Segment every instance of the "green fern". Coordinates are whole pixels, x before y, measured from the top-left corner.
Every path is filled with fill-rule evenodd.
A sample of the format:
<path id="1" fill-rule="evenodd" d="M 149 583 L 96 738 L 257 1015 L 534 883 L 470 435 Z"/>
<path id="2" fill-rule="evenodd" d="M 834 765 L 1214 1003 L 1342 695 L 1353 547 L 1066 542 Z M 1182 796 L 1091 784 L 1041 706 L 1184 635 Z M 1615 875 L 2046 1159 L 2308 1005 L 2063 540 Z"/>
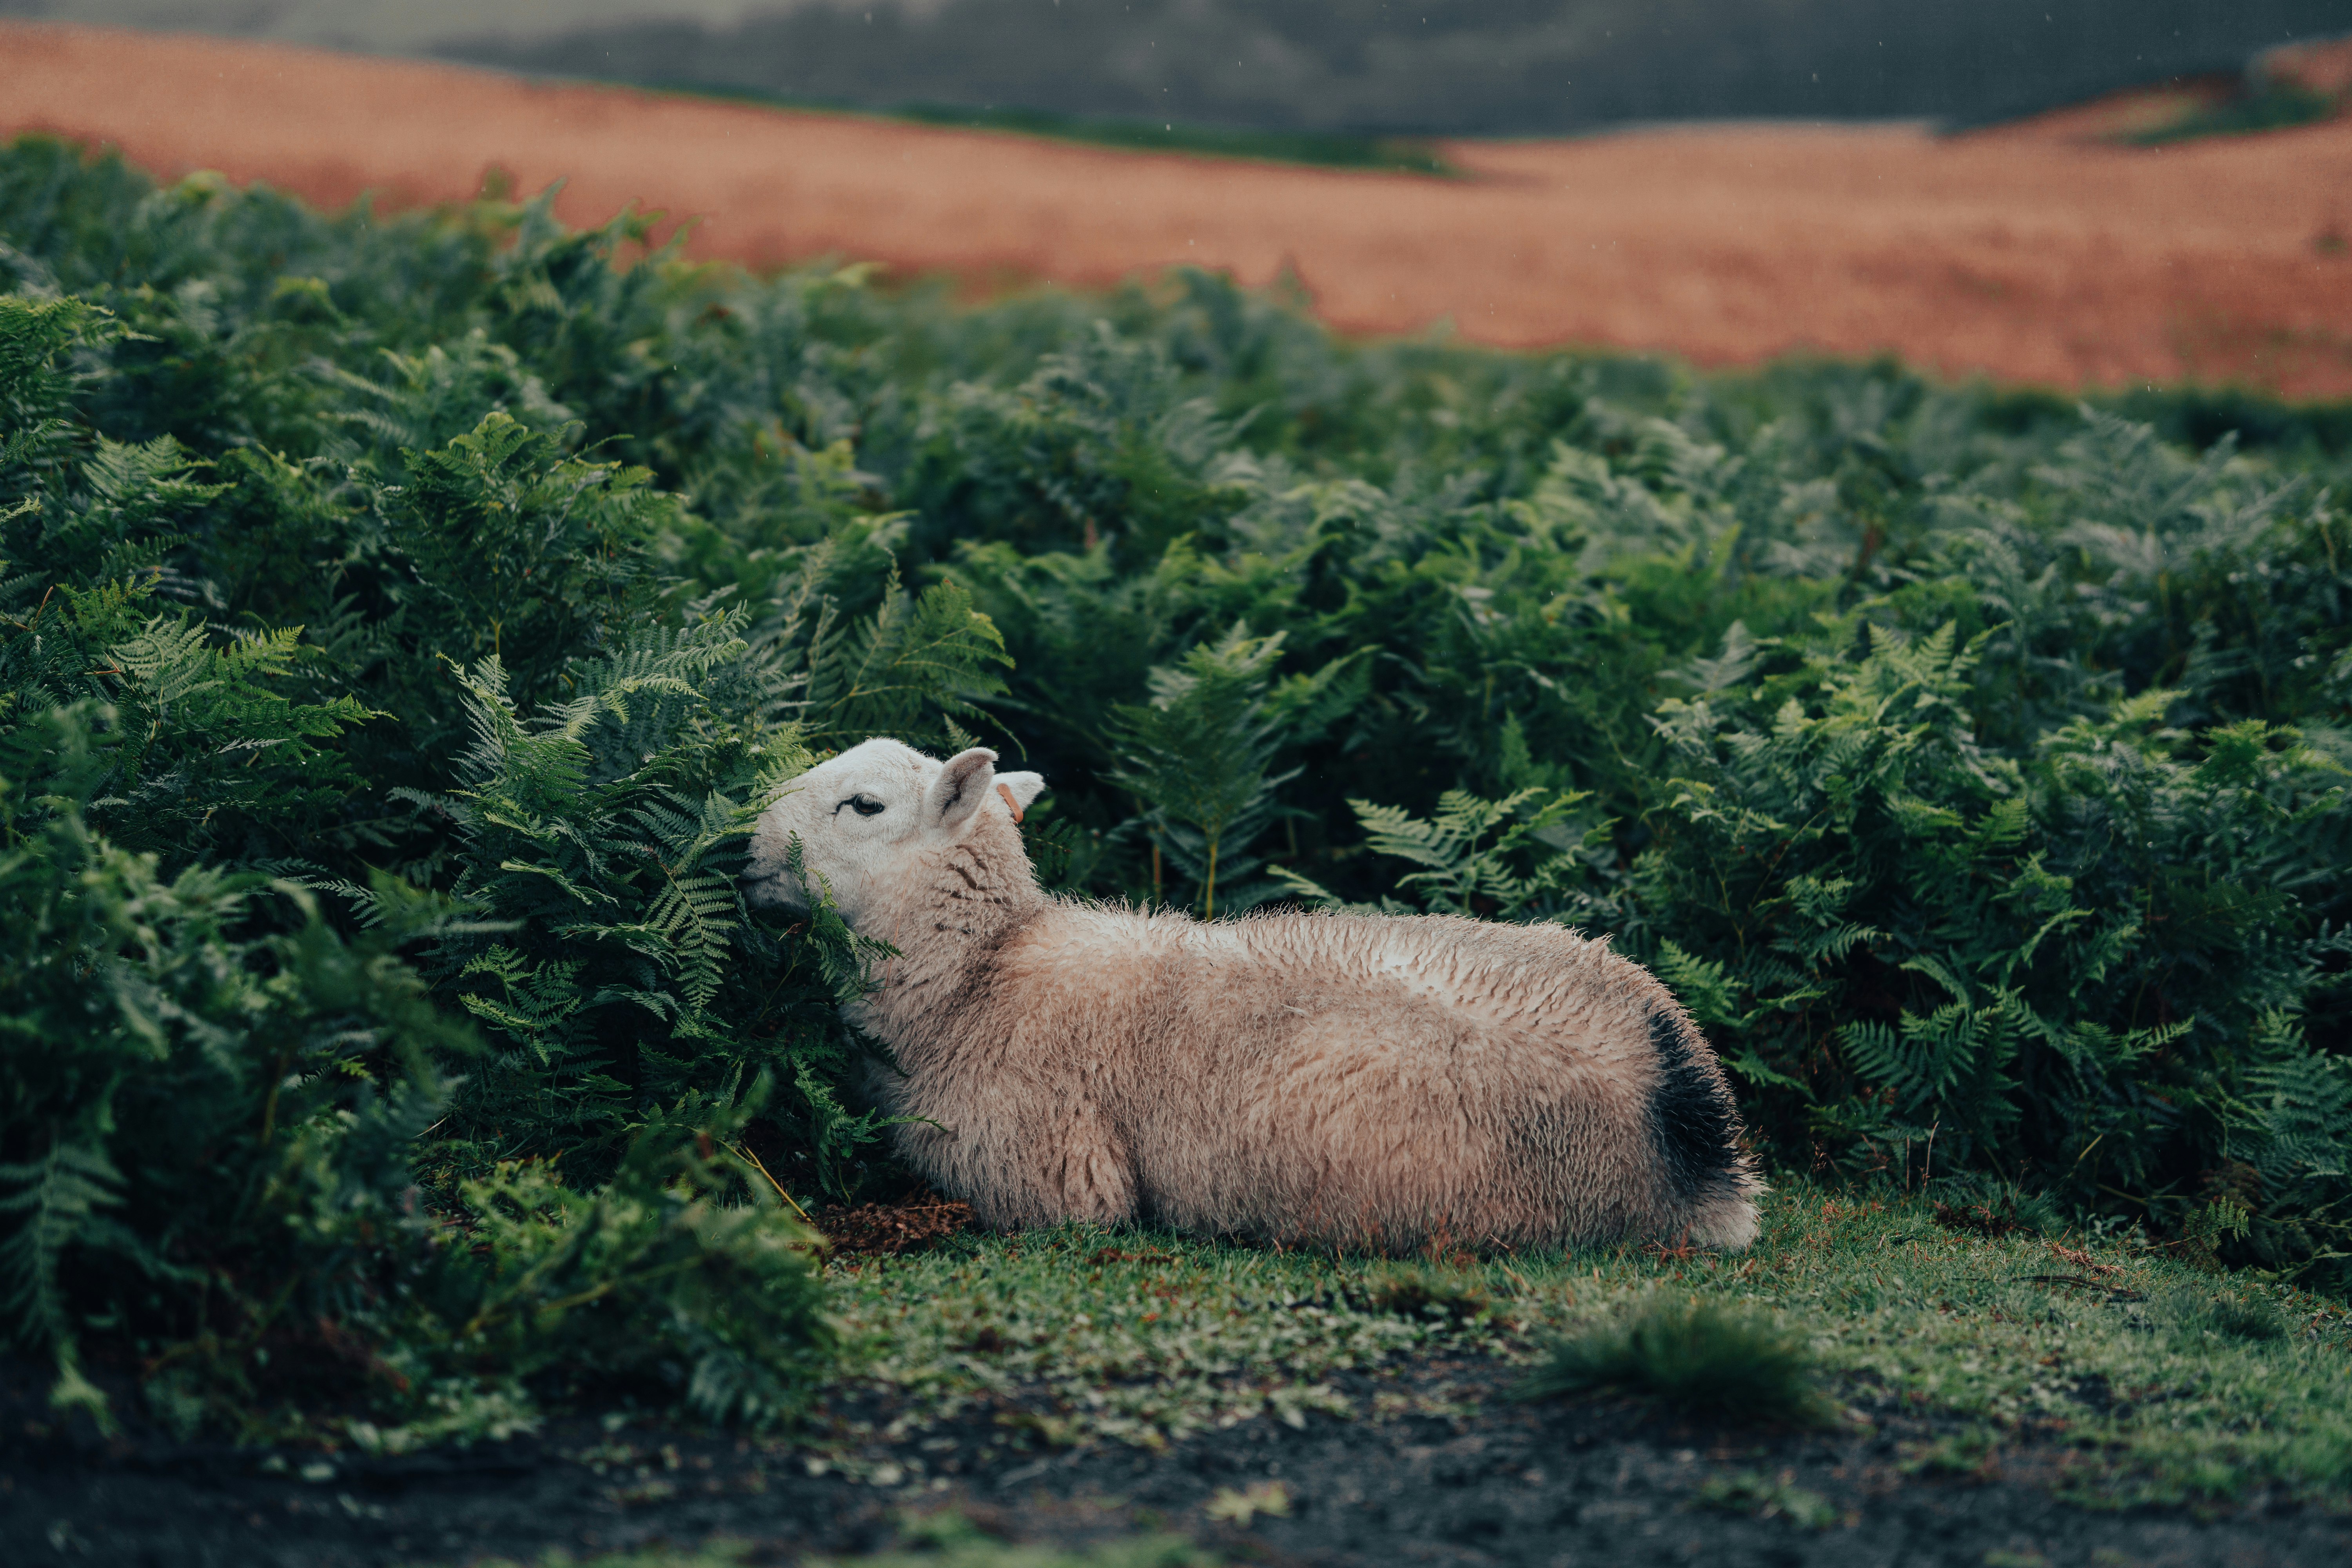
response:
<path id="1" fill-rule="evenodd" d="M 1252 637 L 1245 625 L 1236 625 L 1220 641 L 1194 647 L 1176 666 L 1153 672 L 1151 704 L 1122 708 L 1118 714 L 1119 764 L 1108 782 L 1133 794 L 1145 806 L 1144 823 L 1152 837 L 1155 868 L 1163 855 L 1199 887 L 1203 918 L 1214 917 L 1221 874 L 1227 887 L 1226 908 L 1235 913 L 1273 894 L 1273 885 L 1250 886 L 1245 879 L 1265 862 L 1248 852 L 1275 819 L 1280 786 L 1297 773 L 1271 770 L 1282 742 L 1266 704 L 1272 672 L 1282 653 L 1282 637 Z M 1153 897 L 1160 897 L 1160 875 L 1155 869 Z"/>
<path id="2" fill-rule="evenodd" d="M 841 745 L 878 735 L 927 742 L 950 732 L 957 719 L 982 715 L 982 701 L 1006 689 L 999 668 L 1011 662 L 994 623 L 974 607 L 971 595 L 951 582 L 940 583 L 909 601 L 900 589 L 894 563 L 875 613 L 863 618 L 845 615 L 838 600 L 823 589 L 832 552 L 822 549 L 812 556 L 793 598 L 761 634 L 761 642 L 798 667 L 781 678 L 777 711 L 796 721 L 813 743 Z"/>
<path id="3" fill-rule="evenodd" d="M 76 1312 L 63 1272 L 67 1249 L 95 1243 L 143 1259 L 146 1250 L 118 1223 L 109 1223 L 104 1210 L 121 1207 L 123 1181 L 100 1145 L 72 1142 L 55 1135 L 47 1152 L 37 1162 L 0 1165 L 0 1225 L 7 1231 L 0 1251 L 0 1307 L 14 1321 L 18 1342 L 52 1358 L 62 1373 L 78 1363 Z"/>

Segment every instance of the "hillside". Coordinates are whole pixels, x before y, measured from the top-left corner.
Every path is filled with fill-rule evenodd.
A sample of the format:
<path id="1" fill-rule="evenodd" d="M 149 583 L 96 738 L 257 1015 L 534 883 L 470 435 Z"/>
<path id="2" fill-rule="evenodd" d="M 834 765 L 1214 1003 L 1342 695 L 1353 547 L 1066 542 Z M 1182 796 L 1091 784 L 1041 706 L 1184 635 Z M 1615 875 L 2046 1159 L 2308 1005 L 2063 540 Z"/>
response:
<path id="1" fill-rule="evenodd" d="M 1459 135 L 1555 133 L 1625 121 L 1698 118 L 1928 118 L 1977 124 L 2168 78 L 2233 72 L 2258 48 L 2352 26 L 2342 0 L 1985 0 L 1968 5 L 1899 0 L 516 0 L 492 7 L 420 0 L 0 0 L 0 13 L 265 36 L 286 41 L 438 55 L 542 73 L 644 83 L 702 83 L 869 108 L 920 102 L 1276 130 L 1350 130 Z"/>
<path id="2" fill-rule="evenodd" d="M 1468 340 L 1512 347 L 1575 342 L 1672 352 L 1708 364 L 1746 363 L 1800 350 L 1857 357 L 1890 351 L 1932 370 L 2063 386 L 2226 381 L 2305 397 L 2352 395 L 2352 344 L 2340 307 L 2352 277 L 2352 122 L 2142 149 L 2097 140 L 2080 116 L 1946 139 L 1903 126 L 1678 128 L 1573 141 L 1448 144 L 1458 181 L 1208 162 L 583 86 L 534 85 L 480 71 L 231 42 L 21 25 L 0 29 L 0 47 L 18 68 L 0 88 L 0 134 L 41 130 L 121 147 L 134 162 L 165 175 L 208 168 L 338 206 L 371 191 L 394 205 L 465 198 L 496 167 L 525 193 L 566 181 L 555 207 L 569 222 L 599 223 L 630 203 L 693 221 L 688 253 L 766 266 L 832 254 L 999 286 L 1033 279 L 1095 287 L 1177 265 L 1218 269 L 1252 287 L 1293 278 L 1326 321 L 1355 333 L 1411 333 L 1444 324 Z"/>

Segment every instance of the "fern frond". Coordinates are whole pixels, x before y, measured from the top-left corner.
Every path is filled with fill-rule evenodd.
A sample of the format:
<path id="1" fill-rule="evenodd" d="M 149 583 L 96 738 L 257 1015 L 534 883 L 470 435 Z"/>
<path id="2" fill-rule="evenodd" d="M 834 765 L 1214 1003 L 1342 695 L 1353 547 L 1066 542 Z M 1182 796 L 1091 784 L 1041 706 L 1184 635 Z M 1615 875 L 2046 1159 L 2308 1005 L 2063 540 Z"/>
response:
<path id="1" fill-rule="evenodd" d="M 45 1156 L 37 1161 L 0 1165 L 0 1223 L 7 1226 L 0 1249 L 0 1306 L 16 1324 L 19 1342 L 64 1360 L 70 1357 L 75 1336 L 68 1294 L 62 1277 L 65 1254 L 90 1236 L 104 1209 L 121 1205 L 123 1180 L 100 1146 L 56 1137 Z M 109 1232 L 119 1242 L 127 1234 Z"/>

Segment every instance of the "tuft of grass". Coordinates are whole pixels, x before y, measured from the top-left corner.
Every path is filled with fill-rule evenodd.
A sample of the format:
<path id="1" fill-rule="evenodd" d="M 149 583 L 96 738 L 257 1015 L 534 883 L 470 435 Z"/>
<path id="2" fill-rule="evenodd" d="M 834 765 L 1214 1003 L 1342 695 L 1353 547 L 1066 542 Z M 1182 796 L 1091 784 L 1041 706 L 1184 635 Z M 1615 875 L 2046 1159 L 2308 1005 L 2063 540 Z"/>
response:
<path id="1" fill-rule="evenodd" d="M 1345 1291 L 1349 1300 L 1368 1310 L 1412 1320 L 1465 1323 L 1492 1314 L 1496 1295 L 1486 1280 L 1465 1270 L 1436 1268 L 1416 1265 L 1380 1265 Z"/>
<path id="2" fill-rule="evenodd" d="M 2175 1321 L 2193 1331 L 2207 1331 L 2230 1340 L 2259 1344 L 2284 1340 L 2292 1329 L 2276 1305 L 2269 1298 L 2251 1292 L 2212 1295 L 2183 1290 L 2172 1299 Z"/>
<path id="3" fill-rule="evenodd" d="M 1604 1321 L 1557 1341 L 1516 1390 L 1517 1397 L 1528 1400 L 1618 1391 L 1654 1399 L 1690 1414 L 1750 1424 L 1818 1425 L 1829 1420 L 1831 1407 L 1813 1382 L 1814 1358 L 1800 1339 L 1760 1311 L 1678 1296 L 1652 1299 L 1622 1318 Z"/>
<path id="4" fill-rule="evenodd" d="M 1995 1238 L 2013 1234 L 2054 1235 L 2064 1229 L 2063 1218 L 2047 1194 L 2029 1192 L 2015 1185 L 1971 1173 L 1936 1181 L 1932 1190 L 1932 1217 L 1938 1227 Z"/>
<path id="5" fill-rule="evenodd" d="M 1220 1488 L 1203 1510 L 1209 1519 L 1246 1529 L 1255 1516 L 1288 1517 L 1293 1500 L 1286 1485 L 1276 1479 L 1254 1483 L 1245 1489 Z"/>
<path id="6" fill-rule="evenodd" d="M 1908 1449 L 1899 1466 L 1906 1475 L 1989 1478 L 1994 1470 L 2000 1451 L 1999 1433 L 1986 1426 L 1971 1426 L 1964 1430 Z"/>

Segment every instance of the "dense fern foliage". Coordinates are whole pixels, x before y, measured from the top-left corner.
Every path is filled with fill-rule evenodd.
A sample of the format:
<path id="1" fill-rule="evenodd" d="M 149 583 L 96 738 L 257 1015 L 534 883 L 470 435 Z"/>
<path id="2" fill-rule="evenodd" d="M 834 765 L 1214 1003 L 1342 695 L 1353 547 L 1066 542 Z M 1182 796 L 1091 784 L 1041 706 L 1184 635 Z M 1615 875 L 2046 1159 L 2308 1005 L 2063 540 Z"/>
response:
<path id="1" fill-rule="evenodd" d="M 1051 886 L 1234 914 L 1276 900 L 1559 921 L 1609 934 L 1674 984 L 1730 1064 L 1761 1152 L 1785 1167 L 1907 1181 L 1985 1173 L 2212 1258 L 2342 1285 L 2352 1249 L 2352 1079 L 2346 1028 L 2352 521 L 2325 415 L 2184 394 L 2104 405 L 1934 385 L 1892 366 L 1801 365 L 1710 379 L 1643 360 L 1336 342 L 1290 308 L 1189 273 L 1099 299 L 1036 293 L 971 310 L 849 269 L 755 278 L 645 251 L 635 221 L 570 234 L 540 205 L 333 218 L 204 178 L 158 189 L 124 166 L 34 141 L 0 152 L 0 1281 L 16 1332 L 89 1404 L 95 1355 L 181 1416 L 342 1389 L 354 1434 L 385 1445 L 532 1418 L 535 1400 L 601 1378 L 756 1419 L 784 1415 L 829 1353 L 799 1200 L 892 1180 L 857 1085 L 879 1065 L 835 1011 L 883 952 L 824 910 L 795 923 L 753 915 L 735 887 L 751 817 L 812 757 L 869 734 L 998 745 L 1050 780 L 1027 829 Z"/>

